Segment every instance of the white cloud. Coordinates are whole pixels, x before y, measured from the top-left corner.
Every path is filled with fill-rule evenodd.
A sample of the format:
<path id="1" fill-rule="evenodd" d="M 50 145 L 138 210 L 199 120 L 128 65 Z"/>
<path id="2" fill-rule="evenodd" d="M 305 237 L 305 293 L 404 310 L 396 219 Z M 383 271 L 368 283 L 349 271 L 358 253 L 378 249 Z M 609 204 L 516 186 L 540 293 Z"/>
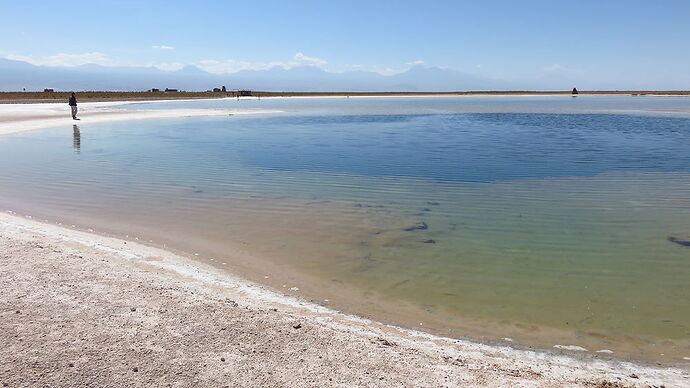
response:
<path id="1" fill-rule="evenodd" d="M 312 57 L 308 56 L 301 52 L 297 52 L 289 61 L 277 61 L 256 63 L 252 62 L 230 59 L 223 61 L 212 59 L 205 59 L 197 62 L 196 65 L 206 71 L 217 74 L 232 73 L 244 70 L 264 70 L 276 67 L 280 67 L 287 70 L 295 67 L 304 66 L 313 66 L 322 67 L 328 62 L 320 58 Z M 98 52 L 89 52 L 91 53 L 75 54 L 58 53 L 50 56 L 38 56 L 6 55 L 5 58 L 15 60 L 27 62 L 35 65 L 58 66 L 77 66 L 87 64 L 116 65 L 113 61 L 107 58 L 105 54 Z M 164 70 L 178 70 L 186 65 L 179 62 L 165 62 L 161 63 L 138 64 L 138 66 L 154 67 Z M 153 49 L 166 50 L 174 50 L 173 46 L 158 45 L 152 47 Z"/>
<path id="2" fill-rule="evenodd" d="M 20 61 L 36 64 L 34 60 L 31 58 L 27 56 L 25 56 L 9 54 L 10 55 L 5 55 L 3 58 L 16 61 Z"/>
<path id="3" fill-rule="evenodd" d="M 319 58 L 311 57 L 305 55 L 301 52 L 296 53 L 293 58 L 296 62 L 301 62 L 317 66 L 322 66 L 328 63 L 324 60 Z"/>
<path id="4" fill-rule="evenodd" d="M 292 60 L 288 61 L 277 61 L 257 63 L 232 59 L 221 61 L 213 59 L 205 59 L 197 62 L 196 65 L 200 68 L 208 72 L 219 74 L 232 73 L 244 70 L 266 70 L 275 67 L 280 67 L 287 70 L 295 67 L 304 66 L 315 66 L 320 67 L 328 63 L 324 60 L 319 58 L 307 56 L 300 52 L 294 55 Z"/>
<path id="5" fill-rule="evenodd" d="M 408 70 L 406 69 L 399 69 L 387 68 L 383 68 L 385 69 L 372 70 L 380 74 L 388 76 L 402 73 Z"/>
<path id="6" fill-rule="evenodd" d="M 125 64 L 113 61 L 100 51 L 80 54 L 72 54 L 60 53 L 53 55 L 40 57 L 16 55 L 4 55 L 8 59 L 23 61 L 37 65 L 60 66 L 77 66 L 87 64 L 96 64 L 108 66 L 136 66 L 153 67 L 166 71 L 176 71 L 191 63 L 169 62 L 129 63 Z M 205 59 L 192 63 L 204 71 L 216 74 L 223 74 L 234 73 L 245 70 L 266 70 L 277 67 L 287 70 L 302 66 L 314 66 L 329 71 L 325 66 L 329 63 L 321 58 L 307 56 L 302 52 L 298 52 L 287 61 L 254 62 L 231 59 L 224 60 L 210 59 Z M 355 64 L 345 64 L 345 69 L 370 71 L 385 75 L 393 75 L 402 73 L 408 70 L 411 66 L 424 64 L 424 60 L 415 60 L 404 65 L 385 68 Z M 155 49 L 172 50 L 173 46 L 150 46 Z M 560 69 L 565 69 L 557 65 L 553 65 L 548 68 L 556 66 Z M 0 53 L 1 58 L 3 53 Z"/>
<path id="7" fill-rule="evenodd" d="M 181 69 L 185 66 L 184 63 L 176 62 L 162 62 L 164 63 L 147 64 L 146 67 L 153 67 L 166 71 L 173 71 Z"/>
<path id="8" fill-rule="evenodd" d="M 198 62 L 196 65 L 203 70 L 209 72 L 217 74 L 233 73 L 244 70 L 264 70 L 273 67 L 268 64 L 256 64 L 244 61 L 239 61 L 232 59 L 222 61 L 211 59 L 206 59 Z"/>
<path id="9" fill-rule="evenodd" d="M 22 61 L 36 65 L 51 66 L 65 66 L 69 67 L 74 66 L 78 66 L 88 64 L 106 64 L 110 61 L 103 53 L 97 52 L 89 52 L 91 53 L 75 54 L 58 53 L 54 55 L 48 56 L 35 57 L 18 55 L 9 55 L 5 56 L 6 59 Z"/>
<path id="10" fill-rule="evenodd" d="M 555 63 L 553 64 L 543 68 L 544 71 L 568 71 L 572 69 L 570 69 L 560 65 L 560 64 Z"/>

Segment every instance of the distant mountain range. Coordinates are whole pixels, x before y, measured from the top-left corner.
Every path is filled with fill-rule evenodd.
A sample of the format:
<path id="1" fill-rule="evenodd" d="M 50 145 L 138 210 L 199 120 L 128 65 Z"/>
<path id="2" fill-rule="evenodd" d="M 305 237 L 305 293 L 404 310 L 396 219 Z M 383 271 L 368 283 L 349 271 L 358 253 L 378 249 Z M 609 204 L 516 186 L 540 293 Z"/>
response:
<path id="1" fill-rule="evenodd" d="M 188 66 L 176 71 L 165 71 L 150 67 L 109 67 L 92 64 L 73 67 L 60 67 L 38 66 L 25 62 L 0 58 L 0 91 L 21 91 L 24 87 L 28 91 L 41 91 L 45 88 L 53 88 L 57 90 L 140 90 L 173 88 L 190 91 L 201 91 L 223 86 L 229 90 L 238 89 L 273 91 L 449 91 L 511 89 L 508 84 L 447 69 L 417 66 L 398 74 L 387 76 L 375 72 L 359 71 L 352 71 L 337 73 L 328 72 L 313 66 L 305 66 L 288 69 L 277 67 L 266 70 L 247 70 L 226 74 L 212 74 L 194 66 Z"/>

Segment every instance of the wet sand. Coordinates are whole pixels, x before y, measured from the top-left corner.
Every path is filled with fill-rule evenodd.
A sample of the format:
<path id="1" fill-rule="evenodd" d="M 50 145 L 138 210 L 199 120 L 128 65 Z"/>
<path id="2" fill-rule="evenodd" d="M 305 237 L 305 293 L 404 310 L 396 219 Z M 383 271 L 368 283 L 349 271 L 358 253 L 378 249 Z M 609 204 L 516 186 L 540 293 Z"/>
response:
<path id="1" fill-rule="evenodd" d="M 290 297 L 283 296 L 174 254 L 131 242 L 84 233 L 3 213 L 0 217 L 0 282 L 1 292 L 0 381 L 10 387 L 60 385 L 210 386 L 469 386 L 681 386 L 690 382 L 689 372 L 670 368 L 662 369 L 626 363 L 491 346 L 466 341 L 445 339 L 352 317 Z"/>

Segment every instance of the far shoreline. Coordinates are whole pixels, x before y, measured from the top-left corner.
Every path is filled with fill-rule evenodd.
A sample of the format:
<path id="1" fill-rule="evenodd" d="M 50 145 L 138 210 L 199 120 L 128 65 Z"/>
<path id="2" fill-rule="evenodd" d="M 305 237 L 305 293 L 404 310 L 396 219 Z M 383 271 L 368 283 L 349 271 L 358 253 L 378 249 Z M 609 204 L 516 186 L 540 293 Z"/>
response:
<path id="1" fill-rule="evenodd" d="M 316 98 L 331 97 L 452 97 L 463 96 L 568 96 L 573 95 L 571 90 L 559 91 L 535 90 L 457 91 L 399 91 L 395 92 L 365 91 L 350 92 L 342 91 L 318 92 L 298 91 L 294 92 L 274 91 L 239 90 L 223 92 L 197 91 L 76 91 L 79 101 L 89 102 L 125 101 L 142 102 L 161 100 L 210 99 L 239 98 L 312 97 Z M 71 91 L 39 92 L 33 92 L 5 91 L 0 93 L 0 104 L 41 103 L 52 103 L 66 101 Z M 581 90 L 575 95 L 602 96 L 610 95 L 625 96 L 671 96 L 690 97 L 690 90 Z"/>

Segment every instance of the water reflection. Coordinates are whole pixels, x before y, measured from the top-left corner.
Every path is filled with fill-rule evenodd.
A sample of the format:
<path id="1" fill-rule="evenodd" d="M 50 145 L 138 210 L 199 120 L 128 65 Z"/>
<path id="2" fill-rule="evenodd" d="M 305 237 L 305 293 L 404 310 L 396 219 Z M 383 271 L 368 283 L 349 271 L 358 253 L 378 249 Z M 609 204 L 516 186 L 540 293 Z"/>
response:
<path id="1" fill-rule="evenodd" d="M 73 125 L 73 146 L 75 153 L 80 154 L 81 139 L 80 132 L 78 125 Z"/>

